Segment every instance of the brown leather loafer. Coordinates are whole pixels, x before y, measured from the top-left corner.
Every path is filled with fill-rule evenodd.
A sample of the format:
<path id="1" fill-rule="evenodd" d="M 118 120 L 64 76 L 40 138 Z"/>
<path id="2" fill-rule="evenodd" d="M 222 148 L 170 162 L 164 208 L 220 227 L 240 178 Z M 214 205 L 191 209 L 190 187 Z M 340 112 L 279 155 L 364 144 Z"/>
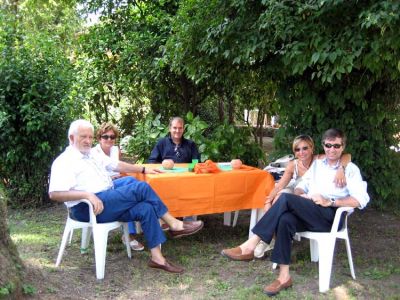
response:
<path id="1" fill-rule="evenodd" d="M 253 252 L 249 254 L 242 254 L 242 251 L 240 247 L 235 247 L 237 248 L 226 249 L 222 250 L 221 253 L 224 256 L 232 260 L 239 261 L 250 261 L 254 259 L 254 252 Z"/>
<path id="2" fill-rule="evenodd" d="M 172 238 L 178 238 L 191 235 L 196 233 L 202 229 L 204 225 L 203 221 L 183 221 L 183 230 L 180 230 L 176 231 L 170 229 L 169 231 Z"/>
<path id="3" fill-rule="evenodd" d="M 279 293 L 281 290 L 286 289 L 292 286 L 292 281 L 290 277 L 289 280 L 287 282 L 283 283 L 282 283 L 277 279 L 271 283 L 271 284 L 265 287 L 264 288 L 263 292 L 269 296 L 273 296 Z"/>
<path id="4" fill-rule="evenodd" d="M 180 266 L 173 264 L 173 263 L 166 260 L 164 265 L 159 264 L 150 259 L 148 263 L 148 265 L 150 268 L 154 268 L 163 270 L 167 272 L 173 273 L 180 274 L 184 272 L 184 268 L 183 268 Z"/>

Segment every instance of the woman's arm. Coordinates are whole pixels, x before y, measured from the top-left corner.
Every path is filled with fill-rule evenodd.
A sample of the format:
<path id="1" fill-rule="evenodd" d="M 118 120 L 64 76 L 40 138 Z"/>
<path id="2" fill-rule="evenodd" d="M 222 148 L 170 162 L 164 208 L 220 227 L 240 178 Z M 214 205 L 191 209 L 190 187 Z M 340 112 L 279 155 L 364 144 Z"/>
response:
<path id="1" fill-rule="evenodd" d="M 268 203 L 272 202 L 278 193 L 288 185 L 293 176 L 294 170 L 294 161 L 290 161 L 285 170 L 283 175 L 277 184 L 276 184 L 274 188 L 267 197 L 266 199 L 266 203 Z"/>
<path id="2" fill-rule="evenodd" d="M 351 154 L 347 153 L 346 153 L 342 154 L 342 155 L 340 159 L 340 165 L 344 167 L 344 168 L 347 167 L 348 163 L 351 162 Z"/>
<path id="3" fill-rule="evenodd" d="M 127 173 L 137 173 L 150 174 L 154 174 L 163 173 L 163 171 L 159 170 L 159 169 L 146 167 L 142 165 L 132 164 L 120 161 L 119 160 L 118 165 L 116 171 Z"/>
<path id="4" fill-rule="evenodd" d="M 335 182 L 336 186 L 341 188 L 345 186 L 346 186 L 345 169 L 347 166 L 350 161 L 351 163 L 351 154 L 347 153 L 344 154 L 343 153 L 340 159 L 339 166 L 334 179 L 334 184 Z M 325 158 L 325 154 L 320 154 L 319 156 L 318 154 L 318 159 L 322 159 Z"/>

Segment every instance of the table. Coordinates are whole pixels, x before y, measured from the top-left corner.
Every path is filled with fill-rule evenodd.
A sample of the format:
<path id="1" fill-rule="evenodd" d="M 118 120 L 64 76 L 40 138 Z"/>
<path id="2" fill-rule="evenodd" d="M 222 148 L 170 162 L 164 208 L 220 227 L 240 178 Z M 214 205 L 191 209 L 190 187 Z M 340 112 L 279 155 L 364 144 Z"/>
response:
<path id="1" fill-rule="evenodd" d="M 187 164 L 175 164 L 177 172 L 172 172 L 160 174 L 142 174 L 132 173 L 127 175 L 135 177 L 140 180 L 145 181 L 152 187 L 166 205 L 173 216 L 178 217 L 219 213 L 224 213 L 246 209 L 252 209 L 249 232 L 249 236 L 252 234 L 250 230 L 256 223 L 262 215 L 262 209 L 264 205 L 265 198 L 274 187 L 274 178 L 267 172 L 253 167 L 245 166 L 238 170 L 224 171 L 214 174 L 198 174 L 186 171 L 182 168 L 187 168 Z M 161 168 L 161 164 L 145 164 L 145 168 Z"/>

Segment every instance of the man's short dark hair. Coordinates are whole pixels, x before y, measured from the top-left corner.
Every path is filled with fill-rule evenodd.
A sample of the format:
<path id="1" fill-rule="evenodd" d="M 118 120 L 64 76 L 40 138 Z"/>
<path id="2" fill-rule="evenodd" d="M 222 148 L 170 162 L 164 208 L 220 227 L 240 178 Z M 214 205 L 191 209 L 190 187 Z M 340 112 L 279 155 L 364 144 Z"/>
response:
<path id="1" fill-rule="evenodd" d="M 185 125 L 185 123 L 183 119 L 183 118 L 176 116 L 171 118 L 170 117 L 169 124 L 169 129 L 172 125 L 172 122 L 177 121 L 183 125 Z"/>
<path id="2" fill-rule="evenodd" d="M 323 143 L 327 140 L 333 140 L 336 138 L 341 138 L 342 140 L 342 144 L 345 145 L 346 145 L 346 140 L 347 140 L 346 136 L 343 132 L 342 130 L 335 128 L 331 128 L 326 131 L 325 132 L 322 137 L 322 141 Z"/>

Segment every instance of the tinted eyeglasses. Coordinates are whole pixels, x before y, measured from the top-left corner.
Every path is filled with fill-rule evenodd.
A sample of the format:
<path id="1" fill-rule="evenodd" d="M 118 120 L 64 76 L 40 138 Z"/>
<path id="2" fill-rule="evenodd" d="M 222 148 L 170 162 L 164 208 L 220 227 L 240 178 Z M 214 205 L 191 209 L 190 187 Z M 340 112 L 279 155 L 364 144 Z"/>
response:
<path id="1" fill-rule="evenodd" d="M 333 147 L 333 148 L 338 149 L 342 147 L 342 144 L 337 144 L 323 143 L 323 146 L 329 149 Z"/>
<path id="2" fill-rule="evenodd" d="M 299 152 L 301 150 L 305 151 L 309 149 L 309 147 L 307 146 L 303 146 L 305 147 L 297 148 L 293 149 L 296 151 L 294 152 Z"/>
<path id="3" fill-rule="evenodd" d="M 106 135 L 101 135 L 101 138 L 105 140 L 112 139 L 110 140 L 115 140 L 116 138 L 116 136 L 114 135 L 108 135 L 104 134 Z"/>

